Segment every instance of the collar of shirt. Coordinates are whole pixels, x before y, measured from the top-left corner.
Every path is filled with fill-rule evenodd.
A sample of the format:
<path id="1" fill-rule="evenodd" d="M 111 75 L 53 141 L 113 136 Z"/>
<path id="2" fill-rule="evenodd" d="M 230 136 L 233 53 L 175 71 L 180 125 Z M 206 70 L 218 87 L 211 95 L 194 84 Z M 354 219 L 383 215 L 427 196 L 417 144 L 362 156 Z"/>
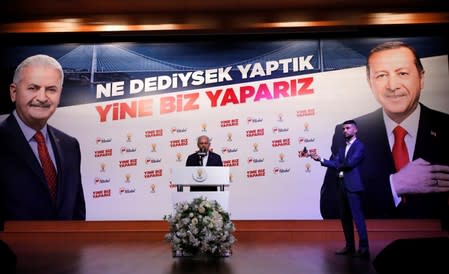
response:
<path id="1" fill-rule="evenodd" d="M 349 150 L 349 149 L 353 143 L 354 143 L 357 138 L 354 136 L 355 137 L 346 142 L 345 153 L 345 158 L 347 154 Z"/>
<path id="2" fill-rule="evenodd" d="M 353 138 L 348 141 L 346 141 L 346 145 L 348 146 L 352 145 L 357 138 L 355 137 Z"/>
<path id="3" fill-rule="evenodd" d="M 25 137 L 28 142 L 35 141 L 34 138 L 36 131 L 28 126 L 21 120 L 16 111 L 15 109 L 13 112 L 13 114 L 17 121 L 21 130 Z M 48 143 L 49 139 L 48 140 L 47 125 L 46 125 L 40 130 L 44 136 L 46 143 Z"/>
<path id="4" fill-rule="evenodd" d="M 421 108 L 419 103 L 414 112 L 408 117 L 400 124 L 398 124 L 388 117 L 384 110 L 383 112 L 383 116 L 390 147 L 390 151 L 393 147 L 394 143 L 394 136 L 393 131 L 395 127 L 399 125 L 405 129 L 407 133 L 405 140 L 409 154 L 410 161 L 412 159 L 415 146 L 419 123 L 420 115 L 420 110 Z"/>

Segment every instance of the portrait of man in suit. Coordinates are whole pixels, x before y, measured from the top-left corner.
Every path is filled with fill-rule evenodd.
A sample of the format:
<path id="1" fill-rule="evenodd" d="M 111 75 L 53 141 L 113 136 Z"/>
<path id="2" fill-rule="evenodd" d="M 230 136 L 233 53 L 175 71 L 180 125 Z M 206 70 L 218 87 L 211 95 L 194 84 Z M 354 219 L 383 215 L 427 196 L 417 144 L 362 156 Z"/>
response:
<path id="1" fill-rule="evenodd" d="M 414 48 L 400 41 L 392 41 L 375 46 L 368 55 L 366 69 L 368 83 L 375 98 L 382 107 L 372 112 L 354 119 L 361 129 L 358 133 L 358 137 L 365 144 L 366 156 L 360 167 L 361 176 L 365 186 L 365 218 L 446 218 L 448 204 L 449 174 L 449 115 L 432 109 L 420 102 L 420 95 L 425 83 L 425 70 Z M 338 213 L 334 205 L 337 199 L 335 195 L 335 170 L 327 169 L 321 190 L 320 207 L 322 218 L 338 218 Z M 338 131 L 341 125 L 337 125 L 332 141 L 332 152 L 336 153 L 337 145 L 343 140 Z"/>
<path id="2" fill-rule="evenodd" d="M 199 150 L 194 153 L 189 155 L 186 161 L 186 166 L 224 166 L 220 155 L 211 151 L 210 146 L 210 139 L 207 135 L 202 135 L 197 138 L 197 145 Z M 189 191 L 216 191 L 218 187 L 214 186 L 191 186 Z"/>
<path id="3" fill-rule="evenodd" d="M 334 184 L 337 186 L 336 193 L 339 202 L 333 205 L 339 209 L 341 222 L 346 242 L 344 248 L 336 252 L 337 255 L 351 255 L 365 258 L 370 256 L 369 249 L 368 237 L 362 205 L 362 199 L 365 188 L 360 171 L 360 167 L 364 160 L 365 156 L 365 145 L 357 138 L 358 126 L 354 120 L 349 120 L 342 123 L 341 130 L 343 138 L 341 143 L 335 144 L 337 146 L 329 159 L 321 158 L 318 154 L 314 153 L 310 155 L 315 161 L 319 161 L 321 165 L 329 168 L 335 170 Z M 354 228 L 353 222 L 356 225 L 359 238 L 359 247 L 356 253 L 355 249 Z"/>
<path id="4" fill-rule="evenodd" d="M 62 68 L 58 61 L 48 55 L 34 55 L 21 62 L 15 70 L 13 82 L 10 86 L 10 97 L 16 108 L 0 125 L 0 141 L 3 147 L 0 151 L 0 224 L 3 228 L 4 222 L 10 220 L 85 220 L 86 214 L 85 202 L 80 173 L 81 156 L 79 144 L 76 139 L 46 123 L 56 110 L 60 101 L 64 76 Z"/>

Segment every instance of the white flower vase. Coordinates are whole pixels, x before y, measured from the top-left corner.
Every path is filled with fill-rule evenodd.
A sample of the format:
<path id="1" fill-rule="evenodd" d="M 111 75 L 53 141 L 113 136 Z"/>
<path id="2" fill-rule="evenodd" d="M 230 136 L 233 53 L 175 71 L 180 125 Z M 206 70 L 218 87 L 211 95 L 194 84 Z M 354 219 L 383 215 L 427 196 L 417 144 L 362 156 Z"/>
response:
<path id="1" fill-rule="evenodd" d="M 235 240 L 233 234 L 235 228 L 229 216 L 215 200 L 209 201 L 203 197 L 199 197 L 190 202 L 184 202 L 176 204 L 175 209 L 175 213 L 164 216 L 164 220 L 168 221 L 170 230 L 164 237 L 172 246 L 173 257 L 208 258 L 230 257 L 231 253 L 231 247 Z M 195 255 L 190 253 L 195 251 Z M 202 252 L 196 253 L 197 250 Z"/>

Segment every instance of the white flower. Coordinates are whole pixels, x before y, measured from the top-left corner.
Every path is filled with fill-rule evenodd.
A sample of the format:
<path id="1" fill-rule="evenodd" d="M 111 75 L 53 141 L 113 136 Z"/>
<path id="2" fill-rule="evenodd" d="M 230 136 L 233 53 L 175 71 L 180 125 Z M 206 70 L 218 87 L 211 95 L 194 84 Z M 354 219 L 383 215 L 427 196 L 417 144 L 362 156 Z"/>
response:
<path id="1" fill-rule="evenodd" d="M 172 248 L 175 254 L 183 254 L 183 252 L 194 254 L 198 252 L 213 255 L 223 255 L 230 254 L 231 246 L 236 241 L 232 233 L 236 230 L 230 219 L 228 213 L 224 211 L 221 207 L 215 200 L 209 201 L 204 197 L 194 199 L 190 204 L 186 202 L 175 204 L 175 211 L 174 215 L 167 215 L 163 218 L 169 223 L 170 231 L 165 236 L 165 240 L 171 243 Z"/>
<path id="2" fill-rule="evenodd" d="M 191 218 L 183 218 L 181 221 L 183 225 L 185 225 L 189 224 L 191 220 L 189 219 Z"/>
<path id="3" fill-rule="evenodd" d="M 203 224 L 207 225 L 209 225 L 207 224 L 211 222 L 211 218 L 209 216 L 205 216 L 203 219 Z"/>

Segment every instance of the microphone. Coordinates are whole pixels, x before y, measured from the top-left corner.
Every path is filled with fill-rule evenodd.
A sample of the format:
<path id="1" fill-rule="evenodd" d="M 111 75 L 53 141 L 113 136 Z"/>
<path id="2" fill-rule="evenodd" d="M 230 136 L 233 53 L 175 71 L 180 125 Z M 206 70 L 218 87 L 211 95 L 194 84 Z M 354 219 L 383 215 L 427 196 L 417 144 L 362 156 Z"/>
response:
<path id="1" fill-rule="evenodd" d="M 308 155 L 308 151 L 306 147 L 304 147 L 302 153 L 303 151 L 303 155 L 306 157 L 310 156 Z"/>
<path id="2" fill-rule="evenodd" d="M 203 166 L 203 156 L 204 158 L 207 154 L 204 149 L 200 149 L 197 154 L 199 158 L 199 165 L 202 166 Z"/>

